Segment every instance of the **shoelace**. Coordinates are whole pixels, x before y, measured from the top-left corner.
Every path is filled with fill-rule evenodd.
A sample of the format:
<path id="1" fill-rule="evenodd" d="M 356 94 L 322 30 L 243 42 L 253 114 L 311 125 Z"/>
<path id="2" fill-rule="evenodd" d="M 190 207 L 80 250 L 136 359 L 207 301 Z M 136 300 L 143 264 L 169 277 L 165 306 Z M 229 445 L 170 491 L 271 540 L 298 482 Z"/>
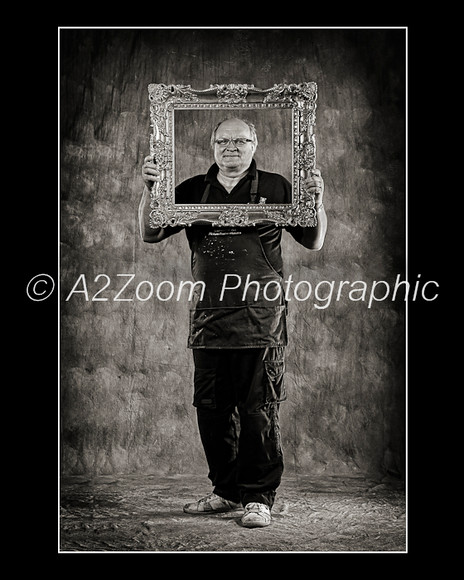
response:
<path id="1" fill-rule="evenodd" d="M 199 500 L 199 503 L 208 503 L 215 500 L 216 499 L 221 499 L 213 492 L 211 492 L 211 493 L 204 497 Z"/>
<path id="2" fill-rule="evenodd" d="M 264 504 L 251 502 L 253 503 L 246 504 L 246 512 L 248 513 L 252 512 L 256 513 L 260 515 L 268 515 L 267 505 L 266 507 Z"/>
<path id="3" fill-rule="evenodd" d="M 234 503 L 219 496 L 213 492 L 211 492 L 211 493 L 204 497 L 199 500 L 200 501 L 198 502 L 203 504 L 207 503 L 211 505 L 211 502 L 218 500 L 229 505 Z"/>

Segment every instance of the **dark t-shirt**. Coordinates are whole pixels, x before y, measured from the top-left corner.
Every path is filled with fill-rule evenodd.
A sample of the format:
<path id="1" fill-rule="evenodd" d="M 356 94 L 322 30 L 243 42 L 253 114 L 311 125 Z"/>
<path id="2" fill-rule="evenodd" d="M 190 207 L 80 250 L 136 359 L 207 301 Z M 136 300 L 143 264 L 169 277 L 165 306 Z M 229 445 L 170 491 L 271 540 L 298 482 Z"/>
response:
<path id="1" fill-rule="evenodd" d="M 282 176 L 278 174 L 257 170 L 256 163 L 253 159 L 247 174 L 233 189 L 230 193 L 217 181 L 218 166 L 214 163 L 206 175 L 198 175 L 186 180 L 176 187 L 175 202 L 181 204 L 200 203 L 205 189 L 208 183 L 211 185 L 207 203 L 216 205 L 221 204 L 250 204 L 250 194 L 251 182 L 258 174 L 258 185 L 257 202 L 262 198 L 266 204 L 290 204 L 292 200 L 292 191 L 291 184 Z"/>
<path id="2" fill-rule="evenodd" d="M 292 188 L 290 183 L 281 175 L 274 173 L 258 170 L 254 159 L 247 174 L 229 193 L 217 179 L 218 166 L 214 163 L 206 175 L 197 175 L 184 181 L 176 187 L 175 196 L 175 204 L 193 204 L 200 203 L 206 188 L 209 183 L 209 194 L 206 203 L 215 205 L 224 204 L 248 204 L 251 200 L 250 192 L 252 180 L 258 175 L 258 187 L 256 203 L 277 204 L 290 204 L 292 200 Z M 271 224 L 258 224 L 249 227 L 255 227 L 259 234 L 265 255 L 271 265 L 279 274 L 283 275 L 282 270 L 281 243 L 282 227 Z M 207 225 L 194 225 L 184 228 L 191 248 L 192 243 L 197 237 L 206 235 L 214 227 Z M 302 236 L 302 227 L 284 227 L 299 243 Z M 236 231 L 241 229 L 237 227 L 230 228 L 221 227 L 222 232 L 228 229 Z M 172 234 L 179 230 L 174 228 Z"/>

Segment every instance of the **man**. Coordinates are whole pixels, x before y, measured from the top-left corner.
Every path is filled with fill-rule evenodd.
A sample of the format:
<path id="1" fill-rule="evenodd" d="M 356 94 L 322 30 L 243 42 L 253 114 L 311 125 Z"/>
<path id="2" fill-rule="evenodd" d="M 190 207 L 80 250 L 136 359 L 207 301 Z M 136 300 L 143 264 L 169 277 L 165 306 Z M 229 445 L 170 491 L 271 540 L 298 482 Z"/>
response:
<path id="1" fill-rule="evenodd" d="M 213 487 L 212 493 L 184 507 L 186 513 L 194 514 L 217 513 L 245 507 L 241 522 L 244 527 L 262 527 L 270 524 L 272 508 L 283 471 L 283 462 L 278 415 L 280 402 L 286 398 L 283 380 L 284 366 L 284 350 L 287 343 L 286 308 L 283 290 L 277 299 L 263 291 L 264 284 L 271 282 L 282 286 L 281 228 L 271 224 L 258 224 L 250 227 L 216 227 L 195 224 L 185 229 L 192 253 L 192 272 L 194 281 L 204 281 L 206 290 L 197 300 L 191 312 L 189 346 L 193 351 L 195 370 L 193 403 L 197 410 L 198 425 Z M 194 176 L 176 187 L 176 203 L 242 204 L 247 203 L 289 203 L 291 199 L 291 184 L 278 174 L 258 170 L 253 157 L 257 147 L 257 138 L 254 126 L 242 120 L 234 118 L 222 122 L 214 129 L 211 140 L 215 162 L 206 174 Z M 324 185 L 319 171 L 315 170 L 311 175 L 310 190 L 315 194 L 318 223 L 316 227 L 286 227 L 294 239 L 308 249 L 319 250 L 324 242 L 327 221 L 322 202 Z M 145 187 L 140 207 L 141 234 L 145 242 L 158 243 L 182 229 L 178 227 L 152 229 L 149 225 L 149 189 L 160 176 L 156 166 L 149 155 L 145 160 L 142 171 Z M 244 286 L 247 275 L 254 282 Z M 225 280 L 234 280 L 233 284 L 224 284 Z"/>

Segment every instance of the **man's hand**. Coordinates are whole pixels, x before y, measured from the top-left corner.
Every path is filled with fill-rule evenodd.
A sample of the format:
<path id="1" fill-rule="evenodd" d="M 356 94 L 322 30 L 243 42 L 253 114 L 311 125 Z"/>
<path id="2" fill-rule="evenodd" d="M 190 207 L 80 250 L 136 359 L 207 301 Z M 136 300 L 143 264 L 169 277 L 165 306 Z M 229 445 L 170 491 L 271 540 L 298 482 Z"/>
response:
<path id="1" fill-rule="evenodd" d="M 153 187 L 153 182 L 160 181 L 160 172 L 157 167 L 157 165 L 153 162 L 152 155 L 145 157 L 144 162 L 142 166 L 142 175 L 145 185 L 149 188 Z"/>
<path id="2" fill-rule="evenodd" d="M 307 183 L 309 192 L 315 196 L 315 202 L 316 208 L 321 206 L 323 198 L 324 190 L 324 182 L 321 176 L 321 172 L 317 169 L 313 169 L 310 173 Z"/>

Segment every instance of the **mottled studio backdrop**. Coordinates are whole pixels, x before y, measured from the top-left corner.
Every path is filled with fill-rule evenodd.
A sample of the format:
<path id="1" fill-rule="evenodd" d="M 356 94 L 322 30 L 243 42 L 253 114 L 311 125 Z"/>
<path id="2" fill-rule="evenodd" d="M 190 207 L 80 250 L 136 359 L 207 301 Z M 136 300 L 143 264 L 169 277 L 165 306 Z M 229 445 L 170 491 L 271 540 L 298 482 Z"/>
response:
<path id="1" fill-rule="evenodd" d="M 61 418 L 62 470 L 64 474 L 148 472 L 206 474 L 192 400 L 192 356 L 187 347 L 188 301 L 137 300 L 134 289 L 140 282 L 149 281 L 155 286 L 166 279 L 176 284 L 191 277 L 188 245 L 183 233 L 157 245 L 143 244 L 138 233 L 137 211 L 142 189 L 141 166 L 149 148 L 149 118 L 148 83 L 189 84 L 198 90 L 217 83 L 247 83 L 266 89 L 276 83 L 314 81 L 318 84 L 317 132 L 317 164 L 325 178 L 328 231 L 325 246 L 319 253 L 300 248 L 285 232 L 283 243 L 285 273 L 297 281 L 361 281 L 385 280 L 392 284 L 405 267 L 405 200 L 404 167 L 405 32 L 401 30 L 238 30 L 149 30 L 65 29 L 60 31 L 61 97 Z M 392 473 L 401 476 L 404 470 L 405 325 L 403 300 L 376 302 L 368 309 L 366 301 L 350 301 L 345 290 L 338 301 L 333 297 L 327 308 L 316 309 L 314 299 L 290 302 L 286 384 L 289 398 L 282 406 L 282 433 L 287 473 L 347 475 Z M 130 277 L 135 275 L 118 302 L 113 299 Z"/>

